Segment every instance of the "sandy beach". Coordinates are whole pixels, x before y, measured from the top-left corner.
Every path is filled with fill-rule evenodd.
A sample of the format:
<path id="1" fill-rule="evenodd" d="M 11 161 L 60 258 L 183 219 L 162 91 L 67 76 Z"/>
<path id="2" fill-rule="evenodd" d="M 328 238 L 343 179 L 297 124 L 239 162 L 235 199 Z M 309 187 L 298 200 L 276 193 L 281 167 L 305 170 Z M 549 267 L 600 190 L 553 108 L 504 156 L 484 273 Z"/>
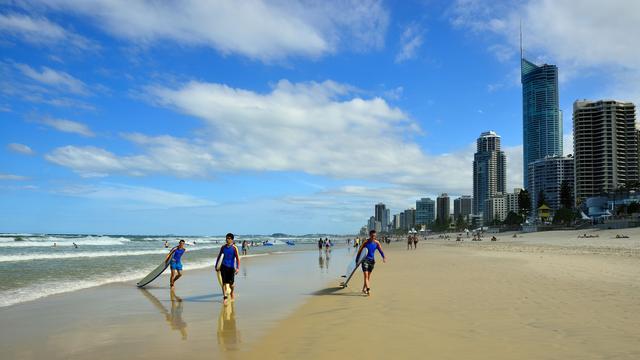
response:
<path id="1" fill-rule="evenodd" d="M 181 357 L 193 359 L 228 358 L 232 359 L 301 358 L 317 359 L 355 357 L 382 358 L 491 359 L 640 359 L 640 304 L 640 230 L 624 230 L 629 239 L 615 239 L 616 231 L 591 231 L 597 238 L 577 239 L 579 232 L 569 231 L 525 234 L 513 239 L 511 233 L 499 234 L 497 242 L 478 242 L 435 239 L 420 242 L 417 250 L 407 251 L 403 242 L 384 247 L 389 259 L 385 265 L 379 260 L 373 275 L 372 295 L 366 298 L 360 292 L 362 278 L 359 272 L 348 289 L 339 288 L 340 275 L 354 252 L 341 247 L 332 251 L 327 269 L 326 255 L 313 251 L 249 258 L 238 278 L 238 299 L 228 307 L 222 306 L 220 292 L 209 269 L 188 271 L 172 295 L 163 278 L 144 292 L 136 289 L 131 282 L 117 283 L 49 297 L 0 309 L 2 321 L 0 346 L 7 359 L 53 359 L 170 358 Z"/>

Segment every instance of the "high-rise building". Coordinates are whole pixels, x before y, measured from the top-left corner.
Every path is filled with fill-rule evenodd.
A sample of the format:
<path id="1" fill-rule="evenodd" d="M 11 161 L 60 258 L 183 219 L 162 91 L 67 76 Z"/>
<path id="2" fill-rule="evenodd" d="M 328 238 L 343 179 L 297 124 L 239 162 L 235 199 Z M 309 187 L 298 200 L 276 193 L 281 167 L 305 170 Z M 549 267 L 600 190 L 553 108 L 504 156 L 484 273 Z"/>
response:
<path id="1" fill-rule="evenodd" d="M 509 212 L 513 212 L 517 214 L 519 213 L 519 196 L 520 192 L 524 189 L 520 188 L 515 188 L 512 193 L 509 193 L 505 194 L 505 205 L 507 209 L 507 215 Z"/>
<path id="2" fill-rule="evenodd" d="M 394 230 L 397 230 L 401 228 L 400 219 L 400 214 L 394 214 L 393 217 L 393 221 L 392 226 Z"/>
<path id="3" fill-rule="evenodd" d="M 521 57 L 521 76 L 523 103 L 523 173 L 525 189 L 531 192 L 528 182 L 528 164 L 548 156 L 562 156 L 563 143 L 562 128 L 562 116 L 559 106 L 558 79 L 558 70 L 556 66 L 546 64 L 538 66 Z"/>
<path id="4" fill-rule="evenodd" d="M 375 230 L 376 225 L 376 221 L 374 216 L 371 216 L 368 221 L 367 227 L 368 231 Z"/>
<path id="5" fill-rule="evenodd" d="M 437 211 L 436 218 L 439 223 L 445 223 L 450 220 L 450 197 L 445 193 L 438 196 L 436 200 L 437 204 Z"/>
<path id="6" fill-rule="evenodd" d="M 472 214 L 472 196 L 464 195 L 460 197 L 455 199 L 454 200 L 454 221 L 456 221 L 461 215 L 463 219 L 468 220 L 468 216 Z"/>
<path id="7" fill-rule="evenodd" d="M 416 201 L 416 225 L 427 225 L 427 226 L 432 224 L 435 218 L 435 203 L 432 199 L 428 198 L 423 198 Z"/>
<path id="8" fill-rule="evenodd" d="M 588 101 L 584 100 L 574 102 L 573 111 L 574 135 L 575 187 L 576 204 L 580 204 L 586 198 L 605 192 L 611 192 L 620 187 L 639 180 L 638 140 L 635 123 L 635 107 L 634 103 L 611 100 Z"/>
<path id="9" fill-rule="evenodd" d="M 412 208 L 408 209 L 403 212 L 404 214 L 405 225 L 403 229 L 408 230 L 415 229 L 416 223 L 416 210 Z"/>
<path id="10" fill-rule="evenodd" d="M 375 221 L 379 221 L 381 223 L 382 231 L 386 231 L 386 226 L 385 224 L 389 221 L 385 222 L 386 214 L 386 205 L 383 203 L 379 203 L 375 205 L 374 215 L 375 219 Z"/>
<path id="11" fill-rule="evenodd" d="M 572 200 L 574 197 L 573 193 L 574 185 L 574 160 L 572 156 L 562 157 L 557 157 L 548 157 L 544 159 L 537 160 L 529 164 L 529 178 L 530 196 L 532 200 L 532 207 L 533 213 L 535 216 L 541 190 L 543 192 L 546 203 L 551 209 L 555 211 L 561 208 L 561 188 L 564 181 L 570 186 L 572 193 Z"/>
<path id="12" fill-rule="evenodd" d="M 487 132 L 483 132 L 477 140 L 477 150 L 474 155 L 473 170 L 473 197 L 472 201 L 473 205 L 472 211 L 474 215 L 482 216 L 484 210 L 485 200 L 499 193 L 504 193 L 506 186 L 506 158 L 500 147 L 500 137 L 492 130 Z"/>
<path id="13" fill-rule="evenodd" d="M 383 223 L 383 227 L 385 227 L 385 231 L 390 231 L 392 227 L 390 209 L 387 208 L 385 211 L 385 218 Z"/>
<path id="14" fill-rule="evenodd" d="M 506 217 L 508 213 L 507 208 L 507 204 L 506 197 L 501 192 L 490 197 L 485 200 L 483 216 L 483 220 L 485 224 L 490 225 L 494 221 L 498 221 L 502 222 Z"/>

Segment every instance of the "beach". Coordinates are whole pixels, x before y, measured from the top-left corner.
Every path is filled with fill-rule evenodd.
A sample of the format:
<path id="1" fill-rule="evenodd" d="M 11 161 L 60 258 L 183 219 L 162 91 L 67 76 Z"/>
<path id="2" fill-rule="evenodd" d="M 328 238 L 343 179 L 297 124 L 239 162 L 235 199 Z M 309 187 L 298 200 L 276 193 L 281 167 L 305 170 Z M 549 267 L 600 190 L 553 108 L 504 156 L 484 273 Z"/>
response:
<path id="1" fill-rule="evenodd" d="M 340 276 L 354 252 L 344 247 L 333 249 L 326 269 L 326 253 L 313 250 L 247 258 L 238 277 L 238 298 L 231 306 L 222 306 L 220 290 L 209 268 L 187 271 L 171 295 L 164 276 L 145 291 L 137 290 L 131 281 L 113 283 L 0 308 L 2 323 L 0 341 L 3 352 L 10 359 L 48 359 L 173 358 L 177 356 L 195 359 L 226 358 L 234 359 L 295 358 L 323 359 L 353 356 L 375 358 L 502 359 L 640 359 L 640 307 L 640 231 L 635 229 L 600 231 L 588 230 L 531 233 L 512 238 L 513 233 L 497 234 L 498 241 L 492 243 L 487 236 L 480 242 L 445 240 L 436 237 L 419 242 L 417 250 L 407 250 L 403 241 L 384 246 L 388 259 L 387 264 L 378 259 L 372 278 L 371 297 L 360 294 L 362 275 L 358 272 L 348 288 L 339 288 Z M 579 239 L 578 235 L 586 232 L 598 237 Z M 629 235 L 629 239 L 615 239 L 620 232 Z"/>

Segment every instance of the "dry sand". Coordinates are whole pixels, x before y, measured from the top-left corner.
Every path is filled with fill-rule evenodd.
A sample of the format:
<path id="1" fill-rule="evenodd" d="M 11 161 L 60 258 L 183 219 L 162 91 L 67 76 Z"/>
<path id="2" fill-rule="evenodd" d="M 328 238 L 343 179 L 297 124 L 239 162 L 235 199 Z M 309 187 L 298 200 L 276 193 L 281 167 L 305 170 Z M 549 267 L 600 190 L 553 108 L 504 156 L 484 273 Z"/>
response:
<path id="1" fill-rule="evenodd" d="M 268 336 L 257 343 L 243 358 L 305 358 L 309 359 L 374 358 L 490 359 L 640 359 L 640 258 L 638 254 L 640 231 L 625 231 L 632 239 L 616 240 L 614 231 L 602 231 L 599 238 L 578 241 L 576 232 L 562 232 L 527 234 L 515 240 L 509 234 L 500 234 L 498 242 L 422 241 L 417 251 L 405 251 L 396 243 L 388 252 L 389 260 L 385 265 L 379 261 L 373 274 L 372 294 L 369 298 L 360 294 L 361 274 L 347 290 L 331 287 L 322 290 L 292 315 L 277 325 Z"/>

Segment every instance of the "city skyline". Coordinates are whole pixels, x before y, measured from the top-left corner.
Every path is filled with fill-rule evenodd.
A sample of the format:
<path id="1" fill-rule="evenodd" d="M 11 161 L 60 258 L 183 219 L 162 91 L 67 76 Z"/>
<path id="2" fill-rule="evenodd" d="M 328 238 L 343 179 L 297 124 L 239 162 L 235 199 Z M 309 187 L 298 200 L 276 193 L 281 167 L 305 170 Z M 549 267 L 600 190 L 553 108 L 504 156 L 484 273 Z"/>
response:
<path id="1" fill-rule="evenodd" d="M 154 6 L 143 0 L 135 9 L 101 0 L 89 6 L 79 1 L 65 0 L 55 6 L 46 1 L 0 4 L 1 81 L 0 86 L 0 195 L 0 232 L 168 233 L 193 234 L 223 233 L 231 229 L 244 233 L 354 233 L 370 215 L 372 205 L 381 201 L 394 211 L 416 206 L 414 201 L 446 192 L 453 198 L 471 194 L 474 139 L 483 131 L 494 130 L 502 136 L 507 162 L 507 189 L 523 186 L 522 101 L 520 74 L 519 22 L 521 18 L 525 57 L 535 64 L 551 63 L 558 66 L 559 109 L 568 114 L 575 100 L 613 98 L 638 103 L 640 96 L 637 48 L 628 32 L 640 32 L 634 13 L 584 7 L 577 18 L 571 1 L 559 1 L 549 8 L 544 1 L 530 0 L 511 6 L 466 1 L 393 4 L 384 1 L 328 3 L 303 9 L 302 2 L 262 3 L 253 8 L 219 8 L 214 1 L 190 13 L 173 4 Z M 561 130 L 564 155 L 572 152 L 572 121 L 565 115 Z M 593 51 L 588 44 L 611 38 L 621 39 L 615 48 Z M 617 18 L 617 27 L 600 20 L 608 11 Z M 234 17 L 238 24 L 205 20 Z M 151 14 L 163 21 L 148 22 L 143 14 Z M 560 28 L 549 25 L 551 19 L 562 19 Z"/>

